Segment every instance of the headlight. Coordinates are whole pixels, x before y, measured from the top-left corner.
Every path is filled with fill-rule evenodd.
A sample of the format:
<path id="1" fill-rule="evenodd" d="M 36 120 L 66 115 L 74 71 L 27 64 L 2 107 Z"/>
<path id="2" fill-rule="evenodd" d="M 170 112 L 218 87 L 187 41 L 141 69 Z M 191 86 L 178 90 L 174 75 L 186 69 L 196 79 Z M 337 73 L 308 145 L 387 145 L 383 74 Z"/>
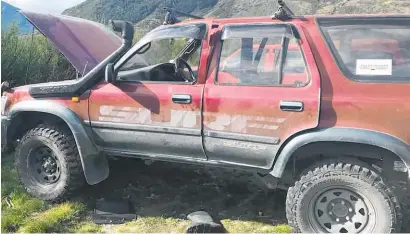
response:
<path id="1" fill-rule="evenodd" d="M 7 96 L 2 96 L 1 99 L 1 115 L 5 115 L 5 109 L 7 104 L 8 98 Z"/>

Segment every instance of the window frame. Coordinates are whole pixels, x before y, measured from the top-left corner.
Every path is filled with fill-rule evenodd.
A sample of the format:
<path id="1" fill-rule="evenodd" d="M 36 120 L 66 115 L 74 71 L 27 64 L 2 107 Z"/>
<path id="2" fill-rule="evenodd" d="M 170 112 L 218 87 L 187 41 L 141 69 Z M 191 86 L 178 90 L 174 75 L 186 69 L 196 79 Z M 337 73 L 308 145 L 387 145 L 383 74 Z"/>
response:
<path id="1" fill-rule="evenodd" d="M 251 24 L 245 23 L 233 23 L 231 24 L 227 24 L 222 27 L 220 31 L 221 31 L 219 38 L 218 38 L 220 45 L 217 52 L 217 62 L 215 70 L 214 79 L 214 84 L 221 86 L 229 86 L 250 87 L 272 87 L 295 88 L 302 88 L 308 86 L 311 81 L 310 69 L 301 45 L 301 40 L 300 33 L 298 29 L 294 24 L 290 23 L 255 23 Z M 298 86 L 290 84 L 272 84 L 268 85 L 264 84 L 252 84 L 230 83 L 218 83 L 218 74 L 220 70 L 221 55 L 224 47 L 224 41 L 222 38 L 224 34 L 224 30 L 232 26 L 244 26 L 249 28 L 249 32 L 252 32 L 253 28 L 251 27 L 260 26 L 262 25 L 265 26 L 278 26 L 289 27 L 292 33 L 293 37 L 296 41 L 304 63 L 306 71 L 306 78 L 307 78 L 303 84 Z M 281 61 L 284 66 L 285 61 Z M 254 38 L 261 38 L 259 37 L 251 37 Z M 287 38 L 292 39 L 291 36 Z M 282 45 L 280 49 L 283 49 Z M 284 39 L 283 35 L 281 38 Z"/>
<path id="2" fill-rule="evenodd" d="M 173 25 L 161 26 L 153 30 L 144 36 L 141 40 L 145 40 L 147 42 L 140 45 L 140 41 L 136 43 L 132 48 L 117 61 L 115 65 L 115 72 L 117 75 L 115 81 L 117 83 L 125 83 L 148 84 L 166 84 L 191 85 L 195 85 L 199 82 L 199 77 L 196 77 L 195 81 L 191 82 L 162 81 L 143 81 L 121 80 L 118 79 L 118 75 L 120 68 L 130 60 L 135 55 L 139 48 L 149 42 L 157 40 L 163 40 L 165 39 L 178 38 L 174 36 L 167 37 L 160 34 L 162 29 L 172 29 L 176 31 L 181 30 L 181 28 L 188 26 L 198 26 L 198 28 L 205 27 L 205 29 L 199 29 L 204 31 L 199 32 L 202 34 L 201 38 L 187 37 L 188 34 L 182 33 L 180 38 L 187 38 L 199 40 L 201 44 L 198 49 L 200 50 L 199 57 L 198 71 L 202 64 L 201 61 L 203 50 L 203 46 L 206 39 L 207 41 L 208 31 L 208 25 L 205 23 L 187 23 L 189 24 Z M 154 37 L 150 38 L 150 35 L 155 33 L 159 34 L 159 37 Z M 186 47 L 178 54 L 178 55 L 184 52 Z M 133 70 L 139 70 L 138 68 Z M 133 71 L 132 69 L 128 71 Z"/>
<path id="3" fill-rule="evenodd" d="M 322 17 L 318 17 L 316 20 L 321 36 L 325 43 L 325 46 L 328 48 L 333 60 L 336 64 L 337 69 L 342 73 L 344 77 L 352 81 L 362 83 L 377 83 L 390 84 L 388 83 L 396 84 L 406 84 L 410 83 L 410 74 L 408 78 L 381 75 L 376 76 L 366 76 L 353 74 L 347 67 L 341 58 L 340 54 L 329 34 L 325 31 L 324 27 L 338 27 L 343 29 L 347 29 L 351 26 L 368 26 L 372 25 L 387 26 L 398 26 L 397 29 L 401 27 L 405 26 L 405 22 L 410 22 L 410 17 L 402 16 L 392 16 L 390 17 Z M 393 23 L 399 21 L 401 24 Z"/>

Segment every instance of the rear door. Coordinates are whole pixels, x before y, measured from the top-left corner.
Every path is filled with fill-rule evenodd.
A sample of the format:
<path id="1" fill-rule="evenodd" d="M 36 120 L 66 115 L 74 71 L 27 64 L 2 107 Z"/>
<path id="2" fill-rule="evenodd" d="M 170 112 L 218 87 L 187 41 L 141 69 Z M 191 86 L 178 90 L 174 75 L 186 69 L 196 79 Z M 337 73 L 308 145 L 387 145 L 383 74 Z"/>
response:
<path id="1" fill-rule="evenodd" d="M 220 33 L 221 37 L 218 43 L 213 60 L 214 67 L 210 71 L 205 88 L 203 121 L 204 127 L 204 148 L 209 159 L 230 163 L 262 168 L 270 168 L 277 152 L 280 147 L 289 137 L 298 132 L 318 126 L 320 91 L 320 77 L 310 48 L 302 32 L 297 30 L 297 26 L 289 24 L 260 23 L 258 24 L 231 24 L 223 26 Z M 223 62 L 239 50 L 240 54 L 239 64 L 230 65 Z"/>

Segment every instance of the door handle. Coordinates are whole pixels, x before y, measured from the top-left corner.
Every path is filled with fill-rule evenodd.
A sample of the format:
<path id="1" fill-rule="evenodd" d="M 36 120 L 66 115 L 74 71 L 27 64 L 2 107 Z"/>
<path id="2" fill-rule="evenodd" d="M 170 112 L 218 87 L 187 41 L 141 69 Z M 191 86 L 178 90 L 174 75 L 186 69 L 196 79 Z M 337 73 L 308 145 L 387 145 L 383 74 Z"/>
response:
<path id="1" fill-rule="evenodd" d="M 172 100 L 174 103 L 181 104 L 190 104 L 192 101 L 191 95 L 181 94 L 175 94 L 172 96 Z"/>
<path id="2" fill-rule="evenodd" d="M 280 101 L 280 109 L 283 111 L 290 111 L 299 112 L 303 111 L 304 107 L 304 106 L 303 102 L 297 101 Z"/>

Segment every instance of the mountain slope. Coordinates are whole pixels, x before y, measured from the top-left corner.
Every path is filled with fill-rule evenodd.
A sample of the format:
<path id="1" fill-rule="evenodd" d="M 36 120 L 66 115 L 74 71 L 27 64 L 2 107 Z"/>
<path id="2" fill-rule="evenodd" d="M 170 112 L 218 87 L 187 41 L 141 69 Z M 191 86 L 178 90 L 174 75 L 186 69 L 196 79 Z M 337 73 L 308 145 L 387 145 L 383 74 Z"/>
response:
<path id="1" fill-rule="evenodd" d="M 186 12 L 192 12 L 196 10 L 208 9 L 216 5 L 217 1 L 218 0 L 152 0 L 148 1 L 138 0 L 88 0 L 80 4 L 63 12 L 63 14 L 89 19 L 101 22 L 106 22 L 111 19 L 118 19 L 130 21 L 136 23 L 157 11 L 161 11 L 162 8 L 172 6 L 177 9 Z"/>
<path id="2" fill-rule="evenodd" d="M 276 0 L 152 0 L 148 1 L 140 0 L 87 0 L 81 4 L 72 8 L 66 10 L 63 14 L 89 19 L 105 23 L 111 19 L 127 20 L 136 24 L 138 33 L 142 34 L 156 26 L 160 25 L 163 21 L 165 14 L 162 7 L 171 6 L 184 12 L 205 16 L 210 16 L 220 18 L 243 16 L 270 16 L 276 11 L 278 6 Z M 410 13 L 410 7 L 409 0 L 286 0 L 287 5 L 291 8 L 294 13 L 299 15 L 320 14 L 351 14 L 374 13 Z"/>

